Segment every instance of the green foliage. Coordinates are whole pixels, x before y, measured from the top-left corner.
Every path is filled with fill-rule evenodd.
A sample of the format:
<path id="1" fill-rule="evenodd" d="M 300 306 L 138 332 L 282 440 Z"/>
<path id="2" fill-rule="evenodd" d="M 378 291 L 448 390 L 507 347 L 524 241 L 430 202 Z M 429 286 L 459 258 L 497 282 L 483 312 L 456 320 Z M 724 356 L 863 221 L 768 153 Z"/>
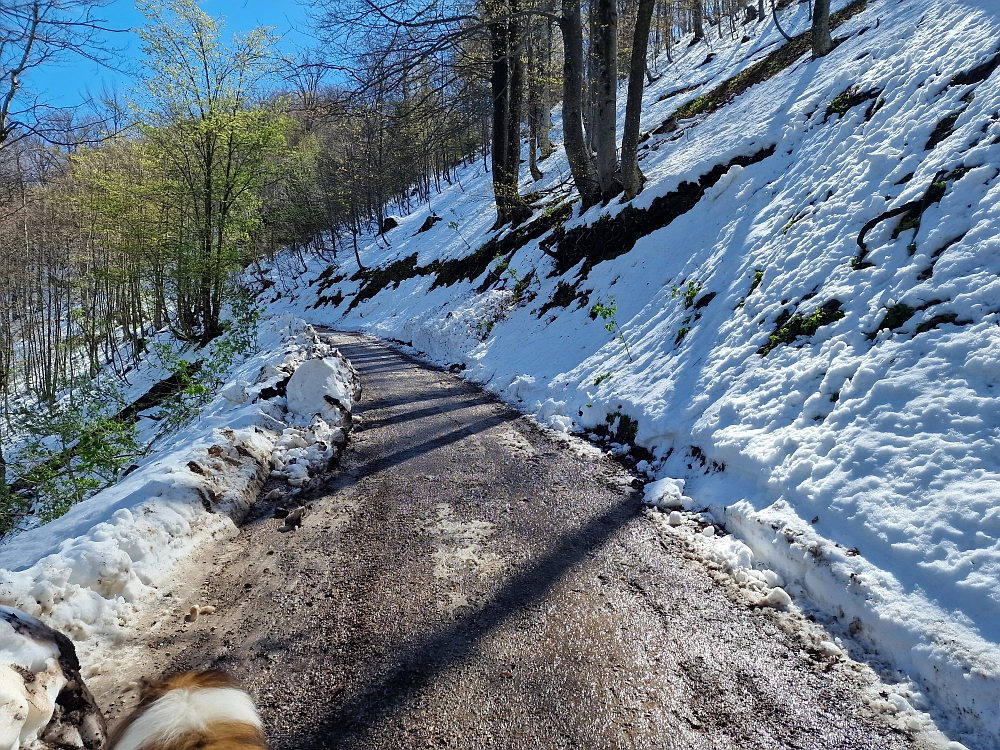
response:
<path id="1" fill-rule="evenodd" d="M 188 347 L 183 344 L 163 343 L 154 345 L 154 352 L 161 365 L 174 374 L 180 384 L 175 393 L 160 405 L 157 417 L 160 421 L 159 435 L 169 434 L 189 423 L 214 397 L 225 382 L 229 372 L 255 350 L 261 308 L 256 307 L 250 294 L 244 291 L 233 292 L 232 316 L 224 325 L 224 333 L 208 347 L 206 355 L 194 362 L 183 355 Z"/>
<path id="2" fill-rule="evenodd" d="M 594 386 L 597 387 L 603 382 L 609 379 L 613 376 L 613 372 L 609 371 L 599 376 L 594 379 Z"/>
<path id="3" fill-rule="evenodd" d="M 804 317 L 797 313 L 793 315 L 787 310 L 783 311 L 776 320 L 774 333 L 769 337 L 768 342 L 758 349 L 757 353 L 764 356 L 781 344 L 790 344 L 798 338 L 803 336 L 808 337 L 814 335 L 819 328 L 834 322 L 843 318 L 845 314 L 841 309 L 841 304 L 839 300 L 831 300 L 822 306 L 816 308 L 810 316 Z"/>
<path id="4" fill-rule="evenodd" d="M 857 85 L 853 85 L 835 97 L 827 107 L 824 120 L 829 118 L 832 114 L 836 114 L 842 117 L 852 108 L 867 101 L 878 98 L 882 92 L 878 90 L 861 90 Z M 874 108 L 868 115 L 874 114 Z"/>
<path id="5" fill-rule="evenodd" d="M 131 206 L 137 192 L 145 224 L 152 229 L 149 249 L 170 262 L 163 283 L 168 285 L 174 304 L 163 305 L 178 336 L 205 344 L 221 333 L 221 318 L 229 276 L 249 262 L 262 230 L 263 191 L 297 170 L 288 141 L 293 122 L 278 111 L 279 102 L 265 103 L 262 84 L 272 74 L 276 63 L 271 51 L 276 38 L 262 27 L 223 42 L 222 24 L 204 13 L 193 0 L 141 0 L 138 7 L 150 24 L 139 31 L 150 74 L 143 80 L 144 96 L 131 104 L 141 137 L 126 142 L 136 149 L 140 169 L 115 175 L 104 192 L 114 205 L 102 208 L 113 223 L 116 206 Z M 307 139 L 302 158 L 309 162 Z M 298 163 L 298 172 L 308 168 Z"/>
<path id="6" fill-rule="evenodd" d="M 690 326 L 682 326 L 678 331 L 675 338 L 675 345 L 679 345 L 686 335 L 690 332 L 691 328 Z"/>
<path id="7" fill-rule="evenodd" d="M 633 361 L 628 344 L 616 321 L 617 306 L 614 298 L 608 297 L 608 305 L 598 302 L 590 309 L 590 317 L 595 320 L 599 317 L 603 320 L 607 321 L 604 327 L 608 331 L 616 336 L 622 343 L 631 362 Z"/>
<path id="8" fill-rule="evenodd" d="M 626 415 L 617 411 L 607 415 L 605 419 L 611 431 L 611 436 L 614 441 L 624 445 L 632 445 L 634 446 L 638 428 L 638 422 Z"/>
<path id="9" fill-rule="evenodd" d="M 31 407 L 18 409 L 12 416 L 12 429 L 21 441 L 16 465 L 8 467 L 8 482 L 12 491 L 5 494 L 0 520 L 0 536 L 12 532 L 18 524 L 21 516 L 30 515 L 45 523 L 66 513 L 71 507 L 114 481 L 119 471 L 141 452 L 134 421 L 114 417 L 125 405 L 123 397 L 114 385 L 106 382 L 91 382 L 71 390 L 67 396 L 53 401 L 42 400 Z"/>

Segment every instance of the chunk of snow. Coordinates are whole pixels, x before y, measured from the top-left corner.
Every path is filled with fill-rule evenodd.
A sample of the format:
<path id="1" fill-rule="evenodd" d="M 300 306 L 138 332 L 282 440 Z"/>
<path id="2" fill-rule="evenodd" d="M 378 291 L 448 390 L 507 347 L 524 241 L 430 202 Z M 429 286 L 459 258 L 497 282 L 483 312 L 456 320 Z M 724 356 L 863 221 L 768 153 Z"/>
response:
<path id="1" fill-rule="evenodd" d="M 777 608 L 784 608 L 789 606 L 792 602 L 791 597 L 780 587 L 776 587 L 771 589 L 763 599 L 761 604 Z"/>
<path id="2" fill-rule="evenodd" d="M 299 365 L 291 377 L 286 387 L 286 395 L 289 411 L 304 417 L 311 417 L 315 414 L 321 415 L 326 422 L 333 424 L 341 424 L 344 420 L 344 415 L 353 411 L 354 391 L 350 384 L 352 375 L 341 358 L 334 357 L 307 360 Z"/>
<path id="3" fill-rule="evenodd" d="M 247 381 L 241 380 L 237 380 L 227 386 L 220 391 L 220 395 L 233 404 L 243 404 L 247 402 L 249 398 L 248 389 L 251 385 Z"/>
<path id="4" fill-rule="evenodd" d="M 644 491 L 643 502 L 650 505 L 669 508 L 682 506 L 682 495 L 684 484 L 684 479 L 664 478 L 645 485 Z"/>

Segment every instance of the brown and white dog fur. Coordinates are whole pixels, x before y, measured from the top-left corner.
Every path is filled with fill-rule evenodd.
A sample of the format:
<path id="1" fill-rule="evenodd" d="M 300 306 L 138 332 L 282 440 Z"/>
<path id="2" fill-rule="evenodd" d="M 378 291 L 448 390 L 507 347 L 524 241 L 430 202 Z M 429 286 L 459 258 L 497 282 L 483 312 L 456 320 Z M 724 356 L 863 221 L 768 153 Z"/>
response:
<path id="1" fill-rule="evenodd" d="M 108 743 L 109 750 L 266 750 L 267 746 L 261 728 L 261 721 L 249 695 L 236 687 L 228 676 L 220 672 L 186 672 L 161 681 L 145 683 L 139 703 L 133 711 L 114 728 Z"/>

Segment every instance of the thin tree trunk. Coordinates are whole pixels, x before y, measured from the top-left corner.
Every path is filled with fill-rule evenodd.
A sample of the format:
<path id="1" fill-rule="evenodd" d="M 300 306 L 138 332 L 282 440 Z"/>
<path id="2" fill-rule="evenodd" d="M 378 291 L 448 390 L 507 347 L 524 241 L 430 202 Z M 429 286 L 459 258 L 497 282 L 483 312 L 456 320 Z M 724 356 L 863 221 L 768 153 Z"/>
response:
<path id="1" fill-rule="evenodd" d="M 507 189 L 508 203 L 506 217 L 516 225 L 530 217 L 531 210 L 519 195 L 519 179 L 521 155 L 520 128 L 523 119 L 524 81 L 524 66 L 521 51 L 521 29 L 517 20 L 511 20 L 509 27 L 508 43 L 510 52 L 509 111 L 507 123 L 506 150 Z M 516 14 L 519 10 L 518 0 L 511 0 L 510 11 Z"/>
<path id="2" fill-rule="evenodd" d="M 540 180 L 544 175 L 538 167 L 537 162 L 537 153 L 539 137 L 540 115 L 542 104 L 540 100 L 540 76 L 541 66 L 539 60 L 539 52 L 534 42 L 534 30 L 529 28 L 527 52 L 529 74 L 528 91 L 529 156 L 529 170 L 534 181 Z"/>
<path id="3" fill-rule="evenodd" d="M 547 159 L 555 150 L 550 141 L 552 92 L 551 88 L 552 26 L 552 20 L 545 20 L 542 25 L 542 32 L 541 47 L 538 54 L 540 83 L 539 90 L 540 101 L 538 127 L 538 142 L 541 161 Z M 546 0 L 544 7 L 548 12 L 554 12 L 554 0 Z"/>
<path id="4" fill-rule="evenodd" d="M 584 73 L 583 38 L 580 0 L 562 0 L 562 16 L 560 20 L 564 50 L 563 91 L 563 123 L 565 150 L 574 181 L 582 200 L 582 210 L 588 209 L 600 201 L 600 187 L 597 181 L 596 170 L 584 135 L 583 122 L 583 95 Z"/>
<path id="5" fill-rule="evenodd" d="M 637 159 L 644 71 L 648 73 L 647 62 L 647 51 L 650 26 L 655 0 L 639 0 L 634 33 L 621 153 L 622 179 L 625 192 L 625 197 L 628 201 L 638 195 L 645 179 L 639 168 Z"/>

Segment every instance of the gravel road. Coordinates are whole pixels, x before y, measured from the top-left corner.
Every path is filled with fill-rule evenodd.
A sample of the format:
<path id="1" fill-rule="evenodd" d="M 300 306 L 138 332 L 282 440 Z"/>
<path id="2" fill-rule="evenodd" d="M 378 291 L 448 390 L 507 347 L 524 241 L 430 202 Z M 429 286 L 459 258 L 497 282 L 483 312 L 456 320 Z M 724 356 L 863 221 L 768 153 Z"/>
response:
<path id="1" fill-rule="evenodd" d="M 145 669 L 223 668 L 235 674 L 257 699 L 273 749 L 454 747 L 459 748 L 911 748 L 911 738 L 883 724 L 861 697 L 873 682 L 868 669 L 805 651 L 793 616 L 740 604 L 733 588 L 695 559 L 682 539 L 663 532 L 619 465 L 547 433 L 476 387 L 363 337 L 335 334 L 335 342 L 361 372 L 365 391 L 357 410 L 362 420 L 336 474 L 331 475 L 295 533 L 278 533 L 272 504 L 260 502 L 235 541 L 206 552 L 175 597 L 181 612 L 190 600 L 215 605 L 217 613 L 155 632 Z"/>

